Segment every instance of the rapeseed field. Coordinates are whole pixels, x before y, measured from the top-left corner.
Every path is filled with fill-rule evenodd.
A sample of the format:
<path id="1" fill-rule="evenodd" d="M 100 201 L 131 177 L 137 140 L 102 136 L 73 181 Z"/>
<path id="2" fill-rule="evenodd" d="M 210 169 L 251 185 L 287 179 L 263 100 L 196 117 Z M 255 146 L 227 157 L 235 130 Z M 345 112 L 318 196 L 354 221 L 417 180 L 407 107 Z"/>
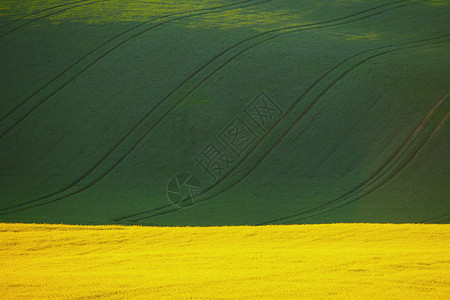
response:
<path id="1" fill-rule="evenodd" d="M 0 287 L 3 299 L 46 299 L 50 298 L 81 299 L 95 298 L 126 299 L 306 299 L 446 299 L 450 297 L 449 247 L 450 225 L 400 224 L 343 224 L 276 226 L 198 227 L 80 226 L 24 224 L 2 224 L 0 226 Z"/>

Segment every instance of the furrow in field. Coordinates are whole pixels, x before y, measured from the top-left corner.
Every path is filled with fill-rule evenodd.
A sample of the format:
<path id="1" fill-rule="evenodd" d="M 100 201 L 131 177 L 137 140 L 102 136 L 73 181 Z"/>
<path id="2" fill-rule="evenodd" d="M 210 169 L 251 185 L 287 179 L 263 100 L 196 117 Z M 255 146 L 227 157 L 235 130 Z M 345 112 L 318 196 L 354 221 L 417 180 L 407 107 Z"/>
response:
<path id="1" fill-rule="evenodd" d="M 246 51 L 255 46 L 284 34 L 300 31 L 300 30 L 324 28 L 332 26 L 337 26 L 357 21 L 371 17 L 375 15 L 414 3 L 410 3 L 373 13 L 353 20 L 342 22 L 338 22 L 367 12 L 371 12 L 377 9 L 390 5 L 399 3 L 405 1 L 396 1 L 396 2 L 379 6 L 359 13 L 353 14 L 350 16 L 340 18 L 330 21 L 326 21 L 308 25 L 298 26 L 296 27 L 301 27 L 291 31 L 282 32 L 277 35 L 265 40 L 259 42 L 245 49 L 229 59 L 217 69 L 210 74 L 207 78 L 200 82 L 194 89 L 198 88 L 200 85 L 231 61 Z M 132 152 L 153 129 L 182 101 L 188 96 L 184 96 L 177 104 L 167 111 L 159 121 L 148 131 L 144 134 L 134 146 L 130 149 L 104 173 L 94 181 L 88 184 L 88 185 L 66 195 L 57 198 L 31 207 L 39 206 L 54 202 L 82 192 L 98 182 L 118 165 L 128 154 Z M 2 209 L 3 211 L 33 203 L 56 195 L 66 191 L 83 180 L 86 175 L 75 183 L 55 193 L 14 206 Z M 97 163 L 95 167 L 91 169 L 88 174 L 104 161 L 110 153 L 114 150 L 125 140 L 123 138 L 113 149 Z M 249 39 L 243 41 L 236 44 L 224 51 L 224 54 L 238 45 Z M 256 36 L 259 36 L 276 31 L 275 30 L 270 31 Z M 190 78 L 192 78 L 197 74 L 193 74 Z M 323 25 L 327 23 L 332 23 L 334 24 Z M 216 59 L 214 59 L 208 64 L 212 63 Z M 151 114 L 147 114 L 145 118 L 146 118 Z M 283 31 L 284 29 L 279 29 L 279 31 Z M 20 210 L 14 210 L 13 213 Z M 287 28 L 292 29 L 292 26 Z M 187 94 L 189 95 L 193 90 Z"/>
<path id="2" fill-rule="evenodd" d="M 309 210 L 286 217 L 280 218 L 276 220 L 265 222 L 263 224 L 282 221 L 290 218 L 297 217 L 292 221 L 288 221 L 288 223 L 301 221 L 307 218 L 338 209 L 359 200 L 377 190 L 383 186 L 400 173 L 416 156 L 419 151 L 426 145 L 433 133 L 429 133 L 422 142 L 418 142 L 420 135 L 425 132 L 425 128 L 433 120 L 429 119 L 436 113 L 439 107 L 447 108 L 443 104 L 449 95 L 448 91 L 435 105 L 421 122 L 408 137 L 399 147 L 390 158 L 367 179 L 348 192 L 336 198 L 331 201 Z M 340 204 L 339 206 L 322 212 L 319 210 L 326 209 L 333 204 Z M 343 204 L 342 204 L 346 199 L 351 199 Z M 438 124 L 433 131 L 434 132 L 439 126 Z M 408 157 L 408 149 L 411 153 Z M 385 176 L 390 171 L 392 173 Z M 403 162 L 399 161 L 404 158 Z M 413 147 L 418 144 L 415 149 Z M 375 184 L 377 185 L 371 188 Z"/>
<path id="3" fill-rule="evenodd" d="M 413 45 L 406 48 L 393 49 L 376 54 L 359 62 L 343 73 L 336 79 L 312 101 L 312 102 L 296 121 L 277 141 L 262 157 L 253 167 L 246 171 L 245 175 L 236 180 L 230 186 L 226 187 L 221 191 L 204 199 L 200 198 L 195 202 L 200 203 L 209 200 L 222 194 L 241 182 L 254 170 L 259 166 L 262 162 L 273 150 L 291 131 L 305 116 L 316 104 L 325 93 L 329 90 L 347 74 L 354 69 L 365 62 L 381 55 L 395 51 L 422 46 L 425 45 Z M 304 97 L 318 84 L 324 79 L 333 71 L 350 60 L 363 54 L 374 51 L 393 47 L 395 46 L 387 46 L 365 51 L 348 58 L 331 69 L 320 78 L 310 87 L 302 95 L 285 114 L 274 126 L 271 130 L 267 132 L 255 146 L 244 156 L 240 162 L 223 177 L 203 192 L 204 194 L 216 187 L 223 180 L 234 172 L 263 142 L 266 137 L 272 132 L 274 128 L 278 126 Z M 394 45 L 397 47 L 412 44 L 420 43 L 426 41 L 432 41 L 441 39 L 446 37 L 449 35 L 445 35 L 440 37 L 428 39 L 420 41 L 412 42 L 399 45 Z M 141 218 L 135 219 L 132 221 L 137 221 L 157 216 L 159 216 L 176 211 L 172 209 L 171 210 L 155 214 Z M 145 214 L 146 212 L 142 213 L 136 214 L 134 216 Z"/>
<path id="4" fill-rule="evenodd" d="M 212 13 L 219 9 L 229 7 L 236 9 L 262 4 L 274 0 L 267 0 L 246 6 L 234 7 L 235 6 L 256 0 L 246 0 L 237 3 L 176 13 L 161 16 L 139 24 L 130 28 L 111 38 L 78 59 L 72 64 L 33 93 L 7 113 L 0 119 L 0 122 L 5 122 L 6 119 L 14 117 L 12 115 L 17 114 L 16 120 L 7 120 L 9 124 L 6 124 L 6 127 L 0 135 L 0 139 L 2 138 L 23 121 L 32 113 L 56 94 L 82 74 L 98 63 L 102 59 L 129 41 L 151 30 L 167 23 L 191 17 Z M 183 16 L 167 20 L 156 24 L 136 33 L 134 31 L 157 20 L 161 20 L 180 15 L 184 15 Z M 24 105 L 33 100 L 37 101 L 29 108 L 24 110 L 23 112 L 19 111 Z M 103 53 L 101 51 L 113 42 L 117 42 L 110 49 L 106 49 Z M 40 100 L 36 99 L 40 96 L 44 97 Z M 223 12 L 229 9 L 216 11 Z M 70 74 L 70 71 L 74 72 L 76 74 Z M 56 85 L 55 89 L 52 85 Z M 47 95 L 39 95 L 47 93 Z M 122 40 L 117 40 L 122 37 Z M 70 78 L 63 78 L 65 76 Z M 85 66 L 82 65 L 84 62 Z"/>

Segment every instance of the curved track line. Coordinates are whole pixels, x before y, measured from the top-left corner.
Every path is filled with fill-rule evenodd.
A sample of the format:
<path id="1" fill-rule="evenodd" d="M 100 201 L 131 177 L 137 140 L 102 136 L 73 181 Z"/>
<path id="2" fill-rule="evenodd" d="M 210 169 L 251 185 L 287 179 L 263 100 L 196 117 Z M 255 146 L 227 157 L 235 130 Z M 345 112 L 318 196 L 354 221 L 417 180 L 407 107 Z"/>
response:
<path id="1" fill-rule="evenodd" d="M 416 46 L 413 46 L 389 50 L 372 56 L 363 60 L 344 72 L 323 91 L 319 94 L 302 114 L 296 122 L 290 126 L 288 130 L 283 134 L 264 156 L 240 179 L 224 190 L 219 192 L 204 199 L 197 201 L 199 203 L 209 200 L 229 190 L 248 176 L 254 170 L 258 167 L 261 163 L 273 150 L 303 118 L 326 92 L 349 72 L 365 62 L 378 56 L 395 51 L 429 45 L 420 45 Z M 260 146 L 264 140 L 272 131 L 276 126 L 286 118 L 288 113 L 292 111 L 301 99 L 302 99 L 323 79 L 330 73 L 341 65 L 350 60 L 365 53 L 400 45 L 395 45 L 393 46 L 385 46 L 365 51 L 350 57 L 334 67 L 319 78 L 313 85 L 308 88 L 285 114 L 260 140 L 241 160 L 239 164 L 234 167 L 223 177 L 203 192 L 202 194 L 204 194 L 216 186 L 239 167 L 253 152 L 256 148 Z M 173 212 L 173 210 L 156 214 L 133 220 L 136 221 L 162 215 Z M 448 36 L 448 34 L 443 36 L 424 40 L 401 44 L 401 46 L 437 39 Z M 139 214 L 145 214 L 144 212 Z"/>
<path id="2" fill-rule="evenodd" d="M 318 29 L 340 25 L 342 25 L 353 22 L 353 21 L 350 22 L 346 22 L 342 24 L 339 24 L 327 26 L 321 26 L 310 28 L 304 28 L 279 34 L 270 38 L 257 43 L 245 49 L 234 56 L 230 59 L 224 64 L 217 69 L 209 76 L 203 80 L 192 90 L 179 101 L 175 106 L 182 102 L 188 96 L 208 79 L 217 72 L 223 67 L 237 57 L 252 48 L 258 45 L 278 37 L 279 36 L 285 34 L 294 33 L 303 30 L 314 29 Z M 306 26 L 313 26 L 325 24 L 342 20 L 345 19 L 386 6 L 399 3 L 400 2 L 404 2 L 404 0 L 398 1 L 388 4 L 386 4 L 373 8 L 350 15 L 346 17 L 340 18 L 330 21 L 324 21 L 322 22 L 304 25 L 300 25 L 301 27 Z M 118 221 L 132 217 L 160 210 L 171 206 L 173 205 L 165 205 L 160 207 L 126 216 L 113 219 L 113 221 Z M 252 39 L 266 34 L 265 32 L 254 37 L 252 37 L 240 42 L 233 46 L 227 49 L 214 58 L 214 59 L 241 44 Z M 383 13 L 392 9 L 388 10 L 355 20 L 354 21 L 357 21 Z M 269 33 L 284 30 L 284 28 L 280 28 L 282 29 L 271 30 L 266 33 Z M 403 6 L 395 7 L 394 9 L 405 6 L 407 5 L 401 5 Z M 285 27 L 290 29 L 293 27 Z M 330 72 L 327 72 L 323 77 Z M 168 211 L 173 213 L 173 210 Z"/>
<path id="3" fill-rule="evenodd" d="M 377 170 L 377 173 L 370 177 L 370 180 L 367 180 L 363 186 L 356 190 L 353 190 L 334 200 L 338 203 L 344 201 L 349 198 L 353 196 L 357 193 L 362 192 L 367 189 L 378 181 L 383 180 L 383 176 L 393 168 L 394 170 L 390 177 L 380 184 L 362 195 L 351 201 L 346 204 L 339 206 L 339 208 L 351 203 L 355 202 L 363 197 L 368 195 L 382 186 L 397 175 L 401 171 L 406 167 L 406 166 L 417 154 L 430 139 L 431 137 L 431 133 L 428 137 L 413 153 L 411 157 L 397 170 L 395 170 L 396 166 L 399 161 L 414 144 L 417 140 L 425 125 L 424 124 L 430 116 L 429 113 L 424 120 L 408 138 L 398 149 L 382 167 Z M 449 94 L 448 92 L 433 108 L 431 112 L 435 110 Z M 330 205 L 323 207 L 323 205 L 319 208 L 325 208 Z M 314 211 L 316 209 L 313 209 L 308 212 Z M 329 205 L 334 204 L 329 202 Z M 295 220 L 301 220 L 300 218 Z M 304 218 L 309 218 L 309 216 Z M 381 174 L 378 172 L 382 172 Z"/>
<path id="4" fill-rule="evenodd" d="M 219 6 L 170 14 L 155 18 L 130 28 L 106 41 L 76 61 L 71 65 L 28 97 L 13 109 L 0 119 L 0 122 L 7 118 L 35 96 L 61 77 L 84 60 L 89 57 L 97 51 L 118 38 L 129 32 L 154 21 L 159 20 L 178 15 L 189 14 L 189 15 L 165 21 L 150 27 L 132 36 L 119 43 L 101 55 L 82 69 L 71 78 L 61 85 L 33 107 L 3 132 L 0 135 L 0 139 L 4 137 L 9 132 L 49 99 L 75 79 L 102 59 L 121 46 L 131 40 L 155 28 L 170 22 L 190 17 L 211 13 L 211 12 L 198 13 L 194 14 L 192 13 L 202 11 L 219 9 L 222 8 L 231 7 L 257 0 L 246 0 L 240 2 Z M 269 2 L 274 0 L 265 0 L 265 1 L 249 5 L 236 8 L 239 9 Z M 227 10 L 219 11 L 220 13 Z"/>
<path id="5" fill-rule="evenodd" d="M 165 101 L 168 98 L 187 82 L 221 56 L 233 49 L 246 42 L 271 33 L 285 30 L 296 29 L 301 30 L 308 27 L 327 24 L 343 20 L 368 12 L 384 7 L 404 2 L 408 0 L 399 0 L 394 2 L 385 4 L 369 9 L 343 17 L 331 20 L 302 25 L 292 26 L 271 30 L 253 36 L 245 39 L 229 47 L 217 55 L 185 80 L 174 90 L 165 97 L 161 102 Z M 101 56 L 95 61 L 82 70 L 71 79 L 65 83 L 57 90 L 45 98 L 4 132 L 0 135 L 0 139 L 27 117 L 31 113 L 74 79 L 111 52 L 126 42 L 147 31 L 160 25 L 157 25 L 146 30 L 128 39 L 124 42 L 115 47 Z M 85 58 L 104 45 L 104 44 L 89 53 L 84 57 L 76 62 L 71 66 L 56 77 L 30 96 L 22 103 L 11 112 L 8 115 L 27 102 L 34 96 L 61 76 L 71 68 Z M 143 25 L 141 24 L 126 31 L 127 32 Z M 232 5 L 237 5 L 250 0 L 248 0 Z M 419 3 L 421 2 L 417 2 L 415 3 L 410 3 L 402 6 Z M 269 0 L 258 4 L 262 4 L 273 0 Z M 109 41 L 107 43 L 121 35 L 121 34 L 113 38 Z M 1 121 L 8 116 L 4 116 L 0 121 Z M 392 9 L 400 8 L 398 6 Z M 158 19 L 154 19 L 149 22 L 153 21 Z M 177 14 L 167 15 L 170 16 Z M 323 26 L 318 28 L 324 28 Z M 168 17 L 165 16 L 161 18 Z M 423 2 L 428 0 L 424 0 Z"/>
<path id="6" fill-rule="evenodd" d="M 413 153 L 411 157 L 402 165 L 401 165 L 399 169 L 394 171 L 391 175 L 382 182 L 375 187 L 363 194 L 351 200 L 336 207 L 331 208 L 327 210 L 320 212 L 313 213 L 312 215 L 307 216 L 283 223 L 284 224 L 289 224 L 297 222 L 306 219 L 316 216 L 328 213 L 334 211 L 351 204 L 374 192 L 385 185 L 387 183 L 398 175 L 416 156 L 421 149 L 426 145 L 430 138 L 430 135 Z"/>
<path id="7" fill-rule="evenodd" d="M 168 98 L 176 91 L 172 91 L 166 98 L 161 101 L 138 122 L 117 144 L 104 155 L 100 161 L 99 161 L 77 180 L 66 187 L 56 192 L 27 202 L 6 208 L 0 209 L 0 211 L 9 210 L 7 209 L 18 207 L 50 197 L 63 192 L 74 186 L 81 181 L 103 162 L 112 152 L 124 142 L 139 125 L 143 122 Z M 212 12 L 205 12 L 207 13 L 194 14 L 163 22 L 144 30 L 111 49 L 96 60 L 86 67 L 74 77 L 71 80 L 75 79 L 80 74 L 118 47 L 131 39 L 136 37 L 141 34 L 161 25 L 173 21 L 185 18 L 205 14 Z M 198 11 L 210 10 L 239 5 L 247 2 L 256 1 L 254 0 L 246 0 L 234 4 L 230 4 L 222 6 L 205 9 L 199 9 Z M 255 4 L 234 8 L 231 9 L 239 9 L 248 7 L 269 2 L 274 0 L 266 0 Z M 187 11 L 182 13 L 176 13 L 154 19 L 152 21 L 170 16 L 188 13 Z M 194 74 L 180 84 L 176 89 L 178 89 L 196 74 Z M 56 94 L 57 90 L 45 99 L 46 100 L 55 94 Z M 68 84 L 68 81 L 63 86 L 58 89 L 58 91 Z M 28 115 L 32 112 L 31 111 L 19 121 L 20 122 Z M 56 78 L 46 85 L 46 86 L 56 80 Z M 0 138 L 10 130 L 13 128 L 11 128 L 0 137 Z M 212 58 L 207 64 L 211 63 L 213 60 Z M 67 70 L 57 76 L 63 75 Z M 220 12 L 228 11 L 226 10 L 221 10 Z M 37 94 L 40 90 L 33 94 L 33 95 Z M 131 30 L 136 28 L 132 28 L 126 32 Z M 17 122 L 13 127 L 19 123 Z M 33 110 L 37 108 L 36 106 Z"/>
<path id="8" fill-rule="evenodd" d="M 171 209 L 167 211 L 159 212 L 155 214 L 135 219 L 128 220 L 131 221 L 129 222 L 136 223 L 141 220 L 163 215 L 178 211 L 180 210 L 180 208 L 176 208 L 175 209 L 173 205 L 166 205 L 159 208 L 157 208 L 150 210 L 138 213 L 136 213 L 122 217 L 111 220 L 115 222 L 116 222 L 133 217 L 144 215 L 155 211 L 160 211 L 165 208 L 170 207 L 171 207 Z M 304 130 L 301 131 L 300 135 L 304 133 L 316 119 L 316 115 L 309 124 L 307 124 Z M 210 198 L 208 198 L 198 202 L 198 203 L 206 201 L 210 199 Z M 185 209 L 192 208 L 190 207 L 186 207 Z M 212 197 L 211 198 L 218 196 L 216 195 Z"/>
<path id="9" fill-rule="evenodd" d="M 431 139 L 441 128 L 443 124 L 444 124 L 448 117 L 450 113 L 447 113 L 443 120 L 441 122 L 438 126 L 433 132 L 429 138 Z"/>
<path id="10" fill-rule="evenodd" d="M 328 27 L 337 26 L 354 22 L 368 18 L 391 10 L 420 2 L 409 3 L 379 12 L 353 20 L 325 26 L 316 26 L 343 20 L 387 6 L 407 1 L 405 0 L 400 0 L 392 3 L 382 5 L 369 9 L 344 17 L 339 18 L 329 21 L 325 21 L 312 24 L 286 27 L 290 29 L 295 28 L 296 30 L 284 32 L 257 43 L 245 49 L 225 62 L 185 96 L 160 119 L 136 144 L 99 178 L 85 187 L 69 194 L 46 202 L 18 210 L 13 211 L 0 214 L 0 215 L 7 214 L 31 208 L 48 204 L 71 196 L 79 193 L 89 188 L 98 182 L 114 169 L 128 154 L 132 152 L 157 125 L 180 103 L 191 93 L 213 75 L 231 61 L 243 53 L 256 46 L 262 43 L 275 38 L 281 35 L 310 29 L 318 29 Z M 246 39 L 232 46 L 224 51 L 198 70 L 182 83 L 164 99 L 160 102 L 157 106 L 163 102 L 186 82 L 211 63 L 218 57 L 241 44 L 244 42 L 269 33 L 285 30 L 285 28 L 281 29 L 271 30 Z M 22 206 L 35 202 L 40 201 L 63 192 L 69 189 L 85 178 L 84 177 L 79 179 L 76 183 L 65 189 L 54 193 L 51 196 L 47 195 L 30 201 L 6 208 L 0 209 L 0 211 L 3 211 Z M 114 149 L 118 147 L 127 136 L 126 136 L 101 160 L 91 170 L 95 169 Z M 155 107 L 140 121 L 142 122 L 157 108 Z M 138 124 L 128 133 L 128 136 L 137 128 Z M 89 171 L 88 174 L 92 172 L 93 171 Z"/>
<path id="11" fill-rule="evenodd" d="M 33 12 L 29 14 L 18 18 L 6 24 L 1 25 L 0 28 L 0 29 L 10 25 L 14 23 L 29 17 L 40 13 L 48 11 L 53 9 L 70 5 L 78 3 L 90 1 L 91 0 L 78 0 L 80 1 L 75 1 L 58 5 L 41 10 Z"/>
<path id="12" fill-rule="evenodd" d="M 261 225 L 277 222 L 306 214 L 313 213 L 318 210 L 325 208 L 333 204 L 341 202 L 353 196 L 357 193 L 364 191 L 363 189 L 368 188 L 388 172 L 391 167 L 395 168 L 396 164 L 409 148 L 413 146 L 418 137 L 425 125 L 425 122 L 429 119 L 431 115 L 442 103 L 445 98 L 450 94 L 447 92 L 437 103 L 430 112 L 413 131 L 408 137 L 387 160 L 383 165 L 379 168 L 368 178 L 348 192 L 328 202 L 311 209 L 305 211 L 280 218 L 265 222 L 260 224 Z M 398 174 L 414 157 L 423 146 L 428 142 L 429 138 L 427 138 L 419 147 L 405 164 L 396 171 L 385 181 L 382 184 L 360 196 L 356 200 L 352 200 L 349 204 L 369 194 L 383 185 Z M 294 220 L 297 221 L 302 220 L 303 218 Z M 304 217 L 309 218 L 310 216 Z"/>
<path id="13" fill-rule="evenodd" d="M 257 45 L 267 41 L 275 38 L 283 34 L 287 34 L 299 31 L 300 30 L 294 30 L 296 31 L 286 32 L 282 33 L 258 43 L 246 49 L 234 56 L 223 65 L 219 68 L 219 69 L 232 60 L 236 57 L 253 47 Z M 394 45 L 392 46 L 387 46 L 365 51 L 362 53 L 355 55 L 356 56 L 360 55 L 367 52 L 376 50 L 396 46 Z M 134 214 L 133 215 L 133 216 L 140 215 L 154 211 L 158 209 L 154 209 L 147 211 Z M 363 19 L 388 11 L 393 9 L 388 9 L 388 10 L 358 19 L 357 20 Z M 334 70 L 335 69 L 332 69 L 321 77 L 316 83 L 322 79 L 330 72 Z M 194 88 L 195 89 L 199 87 L 208 78 L 204 79 L 201 83 Z M 312 87 L 310 87 L 304 94 L 308 93 Z M 417 42 L 405 43 L 408 44 L 421 42 L 419 41 L 415 41 Z M 410 4 L 408 4 L 396 7 L 397 8 L 405 6 Z M 279 123 L 282 119 L 281 120 L 275 124 L 274 126 L 278 125 Z M 160 208 L 165 208 L 168 206 L 164 206 Z M 188 95 L 193 92 L 191 90 Z M 180 102 L 185 99 L 183 97 Z M 210 199 L 212 197 L 205 199 L 206 200 Z M 343 24 L 349 23 L 351 22 L 346 22 Z M 432 40 L 437 38 L 433 38 L 429 40 Z M 247 156 L 243 158 L 246 160 Z M 214 185 L 216 185 L 220 182 L 216 182 L 216 184 Z M 207 190 L 203 192 L 203 195 L 206 191 L 207 193 Z M 164 214 L 169 213 L 167 212 L 162 213 Z M 317 28 L 311 28 L 315 30 Z M 267 134 L 263 137 L 263 138 L 267 136 Z M 225 176 L 225 177 L 229 175 L 229 173 Z M 347 60 L 354 58 L 352 57 Z M 214 195 L 213 197 L 217 196 L 218 195 Z M 155 216 L 159 215 L 160 214 L 156 214 Z M 306 29 L 311 29 L 310 27 Z M 342 65 L 345 61 L 341 63 Z M 333 26 L 337 26 L 335 25 L 330 25 Z M 323 27 L 318 27 L 318 28 L 322 28 Z M 223 177 L 221 180 L 218 181 L 222 181 Z M 340 25 L 342 24 L 338 24 L 336 25 Z M 337 68 L 340 64 L 336 67 Z M 304 95 L 300 96 L 303 97 Z M 296 101 L 300 101 L 300 98 L 299 100 Z M 326 26 L 329 27 L 331 26 Z M 401 44 L 404 45 L 406 44 Z M 123 218 L 118 218 L 121 219 Z"/>
<path id="14" fill-rule="evenodd" d="M 247 48 L 235 55 L 227 61 L 207 77 L 200 82 L 197 86 L 186 95 L 164 116 L 158 122 L 155 126 L 159 124 L 160 121 L 188 96 L 208 79 L 217 72 L 234 59 L 240 55 L 244 53 L 250 49 L 258 45 L 278 37 L 285 34 L 294 33 L 302 30 L 317 29 L 341 25 L 357 21 L 364 19 L 398 8 L 409 5 L 411 4 L 404 5 L 393 8 L 380 12 L 367 16 L 354 20 L 337 24 L 333 24 L 328 26 L 323 26 L 311 27 L 317 25 L 317 24 L 321 25 L 342 20 L 345 19 L 362 14 L 362 13 L 369 12 L 374 10 L 385 6 L 400 3 L 398 2 L 403 2 L 405 1 L 398 1 L 388 4 L 386 4 L 360 12 L 344 17 L 332 20 L 333 21 L 325 21 L 317 23 L 305 25 L 297 26 L 294 27 L 307 27 L 298 29 L 292 31 L 284 32 L 257 43 Z M 157 210 L 169 207 L 171 205 L 165 205 L 157 208 L 127 216 L 130 217 L 147 213 Z M 240 44 L 254 38 L 249 38 L 229 48 L 224 51 L 221 55 L 226 52 Z M 258 35 L 256 36 L 258 37 L 267 33 L 284 30 L 283 28 L 281 29 L 272 30 Z M 127 217 L 121 217 L 113 220 L 121 220 Z M 286 28 L 292 29 L 292 27 L 288 27 Z"/>
<path id="15" fill-rule="evenodd" d="M 288 130 L 271 148 L 255 165 L 254 167 L 237 182 L 233 184 L 229 187 L 225 189 L 225 190 L 207 198 L 204 201 L 208 200 L 219 195 L 228 190 L 245 178 L 257 167 L 261 164 L 261 163 L 273 150 L 281 141 L 301 120 L 312 107 L 314 103 L 307 108 L 307 110 L 302 115 Z M 427 44 L 425 45 L 420 45 L 403 48 L 386 51 L 379 54 L 373 56 L 359 63 L 355 67 L 356 67 L 363 63 L 363 62 L 381 55 L 392 52 L 417 47 L 426 46 L 430 46 Z M 326 90 L 319 95 L 315 100 L 317 103 L 318 98 L 322 97 L 324 93 L 326 93 L 331 87 L 329 86 Z M 333 85 L 349 72 L 349 70 L 339 78 L 333 83 Z M 434 109 L 443 102 L 439 101 L 437 105 L 432 109 Z M 408 143 L 410 140 L 409 138 L 404 144 Z M 418 127 L 423 126 L 422 122 Z M 395 153 L 394 156 L 395 156 L 399 153 Z"/>
<path id="16" fill-rule="evenodd" d="M 19 29 L 27 25 L 35 22 L 50 16 L 59 14 L 59 13 L 75 8 L 83 6 L 85 6 L 101 2 L 110 1 L 112 0 L 97 0 L 99 1 L 95 1 L 87 3 L 86 2 L 88 1 L 79 1 L 84 3 L 81 4 L 72 6 L 72 7 L 65 8 L 49 14 L 33 19 L 14 28 L 9 31 L 5 32 L 5 33 L 0 35 L 0 38 L 2 38 Z"/>
<path id="17" fill-rule="evenodd" d="M 448 96 L 449 92 L 443 96 L 427 115 L 424 119 L 419 125 L 413 133 L 411 137 L 406 140 L 407 147 L 406 145 L 403 150 L 398 150 L 396 154 L 398 154 L 396 159 L 395 159 L 390 162 L 390 166 L 387 166 L 380 174 L 373 178 L 373 182 L 367 184 L 364 188 L 368 188 L 374 184 L 388 172 L 389 172 L 391 168 L 395 167 L 395 166 L 406 153 L 410 148 L 414 146 L 414 144 L 419 138 L 420 133 L 423 132 L 425 126 L 427 126 L 426 122 L 431 116 L 435 111 L 443 102 Z M 431 133 L 424 143 L 425 145 L 430 140 L 434 133 L 438 131 L 440 124 L 435 130 Z M 445 121 L 446 117 L 439 123 L 441 124 Z"/>

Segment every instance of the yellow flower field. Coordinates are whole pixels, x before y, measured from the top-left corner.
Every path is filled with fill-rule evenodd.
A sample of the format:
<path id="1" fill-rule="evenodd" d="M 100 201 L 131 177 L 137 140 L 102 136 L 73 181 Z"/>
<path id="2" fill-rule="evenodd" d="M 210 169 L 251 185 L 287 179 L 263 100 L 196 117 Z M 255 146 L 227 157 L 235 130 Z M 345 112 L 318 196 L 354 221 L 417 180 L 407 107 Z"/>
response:
<path id="1" fill-rule="evenodd" d="M 82 298 L 225 299 L 267 298 L 278 299 L 332 298 L 353 299 L 450 299 L 450 226 L 410 224 L 401 225 L 357 224 L 309 225 L 248 227 L 165 227 L 81 226 L 25 224 L 0 224 L 0 287 L 2 299 L 47 298 Z"/>

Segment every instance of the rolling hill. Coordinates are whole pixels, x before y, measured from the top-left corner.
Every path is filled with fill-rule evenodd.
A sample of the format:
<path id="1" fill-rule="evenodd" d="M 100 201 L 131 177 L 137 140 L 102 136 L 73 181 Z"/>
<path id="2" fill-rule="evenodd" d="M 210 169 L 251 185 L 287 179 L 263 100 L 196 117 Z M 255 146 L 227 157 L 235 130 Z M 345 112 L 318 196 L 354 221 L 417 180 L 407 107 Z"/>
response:
<path id="1" fill-rule="evenodd" d="M 449 125 L 450 1 L 296 0 L 95 1 L 5 0 L 0 6 L 0 221 L 79 224 L 191 225 L 195 226 L 361 222 L 401 223 L 410 222 L 448 223 L 450 219 L 449 170 L 450 129 Z"/>

